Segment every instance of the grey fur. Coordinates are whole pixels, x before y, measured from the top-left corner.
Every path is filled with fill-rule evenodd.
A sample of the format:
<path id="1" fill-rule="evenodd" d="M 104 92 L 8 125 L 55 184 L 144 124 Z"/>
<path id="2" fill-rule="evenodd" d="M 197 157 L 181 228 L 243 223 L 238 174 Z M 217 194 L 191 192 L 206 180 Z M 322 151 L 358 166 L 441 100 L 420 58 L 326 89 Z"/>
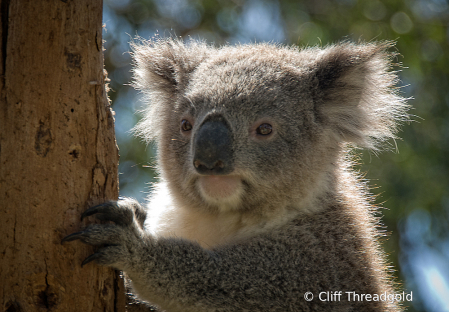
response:
<path id="1" fill-rule="evenodd" d="M 394 294 L 391 278 L 378 242 L 377 220 L 364 184 L 351 169 L 350 145 L 377 149 L 380 143 L 394 137 L 399 121 L 407 119 L 405 100 L 396 93 L 397 74 L 391 71 L 391 42 L 358 44 L 342 43 L 321 48 L 298 49 L 267 44 L 213 47 L 197 41 L 187 45 L 177 40 L 163 39 L 133 44 L 135 67 L 135 86 L 146 95 L 149 104 L 143 120 L 136 128 L 137 132 L 149 141 L 157 141 L 160 179 L 145 211 L 137 202 L 128 199 L 91 208 L 85 214 L 116 222 L 108 225 L 91 225 L 83 231 L 67 237 L 66 241 L 78 239 L 89 245 L 105 246 L 87 260 L 126 271 L 139 297 L 170 311 L 369 311 L 400 310 L 398 303 L 367 301 L 319 301 L 318 294 L 323 291 L 355 291 L 360 294 Z M 213 120 L 212 128 L 228 135 L 225 160 L 216 164 L 230 168 L 232 178 L 222 175 L 216 180 L 206 179 L 198 169 L 196 156 L 205 145 L 220 159 L 219 138 L 203 135 L 199 144 L 196 135 L 209 120 Z M 256 130 L 263 123 L 273 128 L 269 135 L 259 135 Z M 229 187 L 231 195 L 221 196 L 220 186 Z M 304 299 L 305 292 L 313 292 L 315 299 L 309 302 Z M 193 129 L 182 130 L 181 125 L 186 119 Z M 148 213 L 144 229 L 144 213 Z"/>

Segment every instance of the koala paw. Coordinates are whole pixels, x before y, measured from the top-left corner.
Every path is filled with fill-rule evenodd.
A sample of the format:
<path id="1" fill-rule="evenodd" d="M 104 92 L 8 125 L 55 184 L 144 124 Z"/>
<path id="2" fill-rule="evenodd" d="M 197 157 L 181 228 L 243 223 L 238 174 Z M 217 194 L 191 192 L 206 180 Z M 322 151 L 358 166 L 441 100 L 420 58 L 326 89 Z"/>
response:
<path id="1" fill-rule="evenodd" d="M 132 268 L 134 262 L 133 258 L 137 256 L 142 249 L 145 242 L 148 236 L 145 232 L 143 226 L 146 216 L 146 212 L 137 201 L 130 199 L 123 199 L 116 202 L 112 201 L 108 202 L 89 208 L 81 215 L 81 221 L 86 217 L 94 215 L 98 220 L 105 221 L 111 221 L 114 223 L 102 224 L 94 224 L 90 225 L 83 230 L 69 235 L 62 239 L 61 243 L 79 240 L 86 244 L 100 247 L 97 251 L 88 257 L 82 262 L 81 266 L 93 261 L 101 265 L 113 267 L 120 270 L 127 270 Z"/>

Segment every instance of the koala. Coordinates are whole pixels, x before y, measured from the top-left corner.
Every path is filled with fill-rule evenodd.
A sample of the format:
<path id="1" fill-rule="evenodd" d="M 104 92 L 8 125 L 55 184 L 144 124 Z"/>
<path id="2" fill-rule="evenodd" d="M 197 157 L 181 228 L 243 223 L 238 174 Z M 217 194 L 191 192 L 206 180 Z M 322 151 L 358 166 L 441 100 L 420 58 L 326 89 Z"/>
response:
<path id="1" fill-rule="evenodd" d="M 376 151 L 387 141 L 395 137 L 399 125 L 408 118 L 406 100 L 397 92 L 397 73 L 392 70 L 391 42 L 365 43 L 342 42 L 324 47 L 295 48 L 266 43 L 217 47 L 194 41 L 187 43 L 172 38 L 133 42 L 134 86 L 143 93 L 147 106 L 142 121 L 135 127 L 138 134 L 157 145 L 159 182 L 155 185 L 145 208 L 136 201 L 128 198 L 108 202 L 88 209 L 81 217 L 94 216 L 107 224 L 94 224 L 63 239 L 64 242 L 77 240 L 99 248 L 82 265 L 92 262 L 124 271 L 132 283 L 133 290 L 140 299 L 171 311 L 401 311 L 400 303 L 383 300 L 357 300 L 347 292 L 372 295 L 394 294 L 394 282 L 379 243 L 379 220 L 365 182 L 353 168 L 353 149 L 363 147 Z"/>

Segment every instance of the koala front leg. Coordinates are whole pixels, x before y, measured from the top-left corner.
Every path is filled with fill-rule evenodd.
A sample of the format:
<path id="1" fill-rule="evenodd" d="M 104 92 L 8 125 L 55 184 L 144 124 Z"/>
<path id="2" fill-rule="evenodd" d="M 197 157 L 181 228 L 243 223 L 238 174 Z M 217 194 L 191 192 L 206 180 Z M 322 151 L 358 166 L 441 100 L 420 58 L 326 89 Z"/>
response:
<path id="1" fill-rule="evenodd" d="M 92 261 L 101 265 L 108 266 L 124 271 L 131 280 L 133 288 L 141 299 L 148 301 L 170 311 L 267 311 L 289 311 L 287 302 L 278 299 L 286 296 L 285 281 L 273 280 L 272 269 L 274 263 L 266 256 L 278 252 L 273 242 L 254 243 L 249 246 L 236 246 L 213 250 L 204 249 L 198 243 L 176 238 L 156 238 L 144 231 L 143 224 L 145 217 L 144 211 L 136 201 L 128 199 L 115 202 L 109 202 L 90 208 L 82 214 L 82 218 L 93 215 L 98 219 L 104 221 L 112 221 L 113 223 L 90 225 L 83 230 L 65 237 L 62 242 L 79 240 L 89 245 L 98 246 L 98 250 L 83 261 L 82 266 Z M 276 293 L 268 294 L 260 290 L 271 278 Z"/>
<path id="2" fill-rule="evenodd" d="M 133 288 L 137 293 L 139 298 L 161 306 L 172 311 L 197 311 L 210 310 L 208 306 L 201 303 L 205 298 L 194 293 L 205 293 L 197 286 L 192 288 L 192 283 L 201 284 L 202 276 L 198 280 L 197 271 L 201 266 L 208 266 L 210 262 L 210 252 L 203 250 L 198 244 L 178 239 L 156 239 L 144 230 L 144 225 L 146 213 L 137 201 L 130 199 L 111 201 L 87 209 L 81 216 L 81 220 L 89 216 L 95 216 L 98 220 L 110 222 L 105 224 L 91 224 L 81 231 L 69 235 L 62 239 L 61 243 L 79 240 L 86 244 L 98 247 L 97 251 L 85 259 L 81 265 L 83 266 L 90 262 L 124 271 L 131 280 Z M 211 272 L 210 267 L 205 272 Z"/>

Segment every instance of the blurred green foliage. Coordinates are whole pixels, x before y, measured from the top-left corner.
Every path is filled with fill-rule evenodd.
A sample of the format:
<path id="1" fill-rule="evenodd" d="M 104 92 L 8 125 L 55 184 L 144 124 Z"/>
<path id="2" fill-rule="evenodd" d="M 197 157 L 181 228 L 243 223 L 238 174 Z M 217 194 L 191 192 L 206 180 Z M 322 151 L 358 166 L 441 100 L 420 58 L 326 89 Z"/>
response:
<path id="1" fill-rule="evenodd" d="M 389 208 L 381 210 L 384 216 L 382 220 L 391 235 L 384 242 L 390 261 L 398 270 L 399 279 L 405 281 L 405 290 L 414 291 L 413 305 L 408 309 L 436 311 L 448 304 L 449 292 L 449 268 L 437 264 L 445 261 L 449 264 L 449 108 L 449 58 L 447 54 L 449 38 L 449 3 L 445 0 L 316 0 L 312 1 L 240 0 L 105 0 L 104 20 L 105 26 L 105 65 L 111 79 L 111 97 L 116 114 L 117 138 L 121 153 L 120 178 L 121 194 L 142 199 L 149 186 L 145 183 L 154 181 L 152 165 L 154 150 L 133 137 L 129 131 L 140 118 L 134 112 L 142 108 L 135 91 L 125 84 L 130 82 L 130 62 L 128 42 L 137 34 L 146 39 L 158 34 L 164 36 L 177 35 L 187 40 L 199 38 L 215 44 L 269 41 L 301 46 L 312 45 L 323 45 L 343 40 L 361 41 L 397 40 L 396 50 L 401 54 L 396 59 L 400 73 L 403 96 L 412 98 L 412 122 L 403 126 L 398 140 L 391 145 L 392 153 L 374 154 L 368 151 L 362 151 L 360 171 L 365 172 L 379 204 Z M 429 291 L 429 285 L 435 282 L 425 269 L 436 267 L 444 286 Z M 423 254 L 432 256 L 423 261 Z"/>

